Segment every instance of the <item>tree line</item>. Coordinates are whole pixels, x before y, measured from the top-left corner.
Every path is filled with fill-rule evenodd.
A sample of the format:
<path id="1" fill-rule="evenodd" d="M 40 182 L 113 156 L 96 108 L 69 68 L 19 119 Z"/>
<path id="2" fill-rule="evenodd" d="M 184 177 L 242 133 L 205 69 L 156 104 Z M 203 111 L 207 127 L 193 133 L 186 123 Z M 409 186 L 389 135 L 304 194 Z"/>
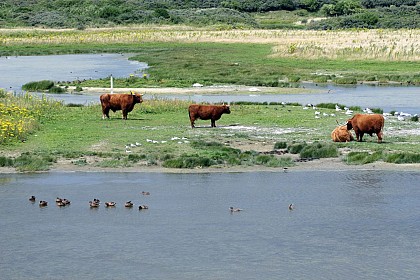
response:
<path id="1" fill-rule="evenodd" d="M 308 29 L 366 28 L 420 28 L 420 2 L 416 0 L 181 0 L 55 0 L 2 0 L 0 4 L 0 27 L 20 27 L 31 26 L 53 28 L 78 28 L 111 26 L 135 24 L 185 24 L 203 26 L 222 24 L 233 26 L 261 27 L 255 17 L 255 13 L 265 13 L 275 11 L 288 11 L 311 17 L 325 17 L 327 19 L 306 25 Z"/>

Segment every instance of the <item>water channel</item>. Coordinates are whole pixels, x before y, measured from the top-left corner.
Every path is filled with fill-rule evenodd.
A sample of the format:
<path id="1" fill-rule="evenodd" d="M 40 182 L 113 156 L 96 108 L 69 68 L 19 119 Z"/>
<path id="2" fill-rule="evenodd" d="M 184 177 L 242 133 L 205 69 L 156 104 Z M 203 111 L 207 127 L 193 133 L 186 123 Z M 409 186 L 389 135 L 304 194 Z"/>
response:
<path id="1" fill-rule="evenodd" d="M 133 61 L 129 60 L 130 54 L 81 54 L 76 55 L 31 56 L 15 57 L 0 57 L 0 66 L 6 70 L 0 76 L 0 87 L 14 91 L 19 91 L 22 85 L 31 81 L 37 81 L 46 79 L 56 81 L 62 81 L 82 79 L 95 79 L 107 77 L 127 77 L 131 74 L 139 74 L 147 70 L 147 63 Z M 408 86 L 381 86 L 363 85 L 347 86 L 302 84 L 302 87 L 320 89 L 320 93 L 308 94 L 304 93 L 290 94 L 266 94 L 262 92 L 251 92 L 247 94 L 236 95 L 224 94 L 194 94 L 172 95 L 159 95 L 160 98 L 190 100 L 194 102 L 222 102 L 242 101 L 265 102 L 297 102 L 301 104 L 337 103 L 349 106 L 359 106 L 363 108 L 382 108 L 386 113 L 392 110 L 416 114 L 420 114 L 420 87 Z M 66 103 L 86 104 L 98 103 L 100 92 L 80 95 L 70 94 L 48 95 Z M 149 95 L 144 98 L 155 98 Z"/>
<path id="2" fill-rule="evenodd" d="M 191 174 L 147 173 L 64 173 L 32 174 L 0 174 L 0 267 L 2 279 L 139 279 L 381 279 L 417 279 L 419 274 L 420 243 L 418 239 L 420 235 L 420 172 L 360 171 L 311 171 Z M 48 207 L 41 207 L 27 199 L 32 195 L 49 202 Z M 54 202 L 56 197 L 65 197 L 71 201 L 70 206 L 58 207 Z M 103 203 L 98 209 L 90 209 L 88 200 L 99 198 Z M 116 208 L 106 208 L 103 202 L 112 200 L 117 203 Z M 124 202 L 129 200 L 135 203 L 135 208 L 124 208 Z M 240 207 L 244 211 L 231 213 L 229 206 Z M 138 211 L 139 204 L 147 204 L 150 209 Z M 296 205 L 293 211 L 287 210 L 290 203 Z M 149 191 L 151 195 L 143 196 L 141 191 Z"/>

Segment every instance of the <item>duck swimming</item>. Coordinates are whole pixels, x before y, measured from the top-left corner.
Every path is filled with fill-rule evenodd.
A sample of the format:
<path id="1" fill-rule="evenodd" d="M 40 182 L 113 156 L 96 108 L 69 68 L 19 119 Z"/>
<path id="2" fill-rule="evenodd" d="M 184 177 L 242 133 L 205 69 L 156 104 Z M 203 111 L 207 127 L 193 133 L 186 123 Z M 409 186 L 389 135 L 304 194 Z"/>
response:
<path id="1" fill-rule="evenodd" d="M 48 202 L 43 200 L 42 199 L 39 203 L 40 208 L 41 207 L 44 207 L 48 205 Z"/>
<path id="2" fill-rule="evenodd" d="M 115 207 L 116 206 L 116 202 L 105 202 L 105 206 L 108 207 Z"/>
<path id="3" fill-rule="evenodd" d="M 231 207 L 229 207 L 230 211 L 232 212 L 236 212 L 243 211 L 243 209 Z"/>
<path id="4" fill-rule="evenodd" d="M 91 208 L 95 208 L 99 207 L 100 203 L 99 205 L 99 202 L 93 201 L 89 201 L 89 204 Z"/>
<path id="5" fill-rule="evenodd" d="M 129 208 L 133 207 L 134 204 L 130 201 L 128 201 L 125 203 L 125 207 Z"/>
<path id="6" fill-rule="evenodd" d="M 139 210 L 147 209 L 150 208 L 146 205 L 140 205 L 139 208 Z"/>
<path id="7" fill-rule="evenodd" d="M 29 201 L 34 202 L 36 201 L 36 197 L 32 195 L 29 199 Z"/>

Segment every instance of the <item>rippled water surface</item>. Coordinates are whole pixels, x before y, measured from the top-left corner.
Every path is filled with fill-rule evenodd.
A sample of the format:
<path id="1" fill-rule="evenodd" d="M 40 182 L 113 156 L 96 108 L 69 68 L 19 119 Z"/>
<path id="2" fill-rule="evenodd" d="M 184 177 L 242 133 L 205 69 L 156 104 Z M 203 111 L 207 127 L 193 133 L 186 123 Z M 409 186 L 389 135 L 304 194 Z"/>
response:
<path id="1" fill-rule="evenodd" d="M 420 172 L 357 171 L 335 172 L 307 172 L 291 170 L 287 173 L 221 173 L 199 174 L 131 173 L 84 173 L 0 174 L 0 263 L 1 279 L 189 279 L 416 279 L 420 273 L 419 259 L 420 255 Z M 137 205 L 148 204 L 149 210 L 127 209 L 122 204 L 130 199 Z M 31 194 L 50 203 L 47 207 L 41 208 L 27 200 Z M 69 198 L 71 206 L 60 208 L 53 203 L 57 196 Z M 99 209 L 89 209 L 88 201 L 94 198 L 101 198 L 102 204 Z M 111 200 L 118 202 L 115 209 L 103 207 L 103 202 Z M 229 206 L 244 208 L 242 212 L 230 213 Z M 288 211 L 288 203 L 295 204 L 295 210 Z M 148 196 L 141 195 L 141 191 L 150 191 Z"/>

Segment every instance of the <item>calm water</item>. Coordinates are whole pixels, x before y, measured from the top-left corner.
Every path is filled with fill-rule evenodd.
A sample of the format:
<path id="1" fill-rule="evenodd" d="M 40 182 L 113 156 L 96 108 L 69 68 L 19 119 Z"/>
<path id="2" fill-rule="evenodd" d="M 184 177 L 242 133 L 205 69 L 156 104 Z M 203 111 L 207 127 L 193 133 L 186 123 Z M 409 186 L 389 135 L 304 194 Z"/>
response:
<path id="1" fill-rule="evenodd" d="M 420 172 L 351 171 L 343 172 L 304 172 L 292 170 L 288 173 L 178 174 L 148 173 L 88 173 L 0 174 L 0 279 L 140 279 L 416 279 L 420 273 Z M 98 197 L 102 202 L 112 200 L 117 202 L 116 209 L 90 209 L 87 202 Z M 122 204 L 128 200 L 150 206 L 149 210 L 125 209 Z M 44 209 L 27 201 L 30 195 L 49 201 L 50 205 Z M 69 198 L 72 202 L 68 208 L 58 208 L 54 202 L 56 196 Z M 242 207 L 244 211 L 231 214 L 228 206 Z M 295 203 L 295 211 L 288 211 L 288 203 Z M 150 191 L 150 196 L 142 196 L 141 191 Z"/>
<path id="2" fill-rule="evenodd" d="M 76 55 L 59 55 L 37 56 L 16 56 L 0 57 L 0 65 L 3 70 L 0 76 L 0 88 L 4 88 L 8 90 L 20 91 L 22 86 L 26 83 L 34 81 L 46 80 L 59 81 L 70 81 L 88 79 L 97 79 L 111 76 L 116 77 L 127 77 L 131 74 L 141 71 L 147 68 L 147 64 L 135 61 L 128 60 L 130 55 L 126 54 L 78 54 Z"/>
<path id="3" fill-rule="evenodd" d="M 113 77 L 126 77 L 134 73 L 142 73 L 148 67 L 147 63 L 132 61 L 128 60 L 129 54 L 81 54 L 76 55 L 31 56 L 13 57 L 0 57 L 0 67 L 7 70 L 0 74 L 0 88 L 5 88 L 9 90 L 20 91 L 22 85 L 30 81 L 49 80 L 57 81 L 83 79 L 95 79 L 109 77 L 112 73 Z M 367 85 L 345 86 L 328 85 L 323 87 L 304 83 L 304 87 L 314 87 L 322 90 L 319 94 L 293 94 L 281 95 L 263 94 L 263 92 L 251 92 L 247 95 L 227 95 L 223 94 L 217 95 L 213 94 L 209 95 L 194 94 L 190 95 L 166 95 L 161 97 L 169 99 L 177 99 L 190 100 L 194 102 L 223 102 L 242 101 L 265 102 L 297 102 L 301 104 L 338 103 L 348 106 L 355 106 L 381 108 L 387 113 L 392 110 L 414 114 L 420 114 L 420 87 L 392 86 L 371 86 Z M 50 96 L 65 103 L 85 104 L 98 103 L 100 92 L 96 94 L 84 95 L 63 94 Z M 145 95 L 145 99 L 154 97 Z"/>

